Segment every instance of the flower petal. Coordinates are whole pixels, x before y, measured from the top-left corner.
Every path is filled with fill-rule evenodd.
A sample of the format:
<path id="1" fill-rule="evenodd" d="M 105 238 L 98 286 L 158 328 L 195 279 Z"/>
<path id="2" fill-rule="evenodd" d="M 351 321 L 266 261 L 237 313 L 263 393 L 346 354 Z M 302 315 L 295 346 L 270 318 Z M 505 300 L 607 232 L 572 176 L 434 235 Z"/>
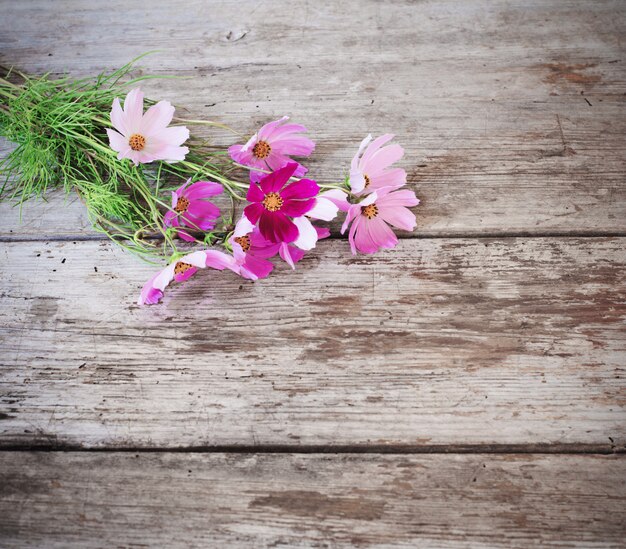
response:
<path id="1" fill-rule="evenodd" d="M 259 228 L 263 236 L 272 242 L 279 242 L 290 243 L 296 240 L 298 236 L 298 230 L 296 226 L 286 215 L 279 211 L 275 212 L 271 212 L 265 211 L 261 216 L 259 222 Z"/>
<path id="2" fill-rule="evenodd" d="M 283 124 L 274 126 L 270 133 L 264 132 L 265 137 L 273 143 L 278 140 L 285 137 L 295 133 L 306 133 L 308 129 L 304 126 L 299 124 Z M 284 121 L 288 120 L 288 117 L 284 117 L 281 121 Z"/>
<path id="3" fill-rule="evenodd" d="M 265 194 L 272 192 L 277 192 L 281 190 L 286 183 L 298 168 L 298 164 L 294 162 L 290 162 L 280 168 L 272 173 L 265 176 L 261 179 L 259 183 L 262 190 Z"/>
<path id="4" fill-rule="evenodd" d="M 386 170 L 374 176 L 370 176 L 371 183 L 367 190 L 371 191 L 374 190 L 385 187 L 392 187 L 395 189 L 402 187 L 406 184 L 406 173 L 404 169 L 398 168 L 393 168 L 395 169 Z"/>
<path id="5" fill-rule="evenodd" d="M 161 273 L 156 273 L 146 282 L 142 288 L 140 295 L 137 301 L 138 305 L 151 304 L 155 304 L 159 302 L 163 296 L 163 292 L 157 288 L 154 287 L 154 279 Z"/>
<path id="6" fill-rule="evenodd" d="M 190 201 L 207 198 L 221 194 L 224 189 L 220 183 L 209 181 L 198 181 L 189 186 L 184 194 Z"/>
<path id="7" fill-rule="evenodd" d="M 235 237 L 240 237 L 248 234 L 253 231 L 255 226 L 244 214 L 237 223 L 234 230 L 233 235 Z"/>
<path id="8" fill-rule="evenodd" d="M 253 279 L 253 280 L 267 277 L 273 269 L 273 265 L 270 261 L 248 254 L 247 254 L 241 269 L 241 273 L 244 278 Z"/>
<path id="9" fill-rule="evenodd" d="M 238 271 L 238 267 L 233 257 L 217 250 L 206 250 L 202 252 L 205 258 L 205 266 L 215 269 L 220 270 L 227 268 L 236 272 Z"/>
<path id="10" fill-rule="evenodd" d="M 122 134 L 130 136 L 127 121 L 121 106 L 120 103 L 119 98 L 115 97 L 113 101 L 111 113 L 110 114 L 111 122 L 114 128 Z"/>
<path id="11" fill-rule="evenodd" d="M 379 205 L 388 206 L 401 206 L 410 207 L 417 206 L 420 202 L 418 198 L 415 195 L 414 191 L 407 189 L 391 192 L 389 188 L 377 190 L 377 194 L 381 197 L 378 200 Z"/>
<path id="12" fill-rule="evenodd" d="M 196 267 L 192 267 L 188 268 L 183 272 L 176 274 L 175 272 L 174 276 L 174 280 L 177 282 L 183 282 L 187 280 L 193 276 L 198 270 L 198 268 Z"/>
<path id="13" fill-rule="evenodd" d="M 280 125 L 284 122 L 290 118 L 287 116 L 283 116 L 281 119 L 274 121 L 268 123 L 261 127 L 261 129 L 257 132 L 258 140 L 267 140 L 271 135 L 276 127 Z"/>
<path id="14" fill-rule="evenodd" d="M 303 136 L 288 136 L 277 140 L 273 140 L 271 144 L 272 150 L 286 155 L 303 156 L 305 157 L 310 155 L 315 148 L 315 142 L 308 138 Z"/>
<path id="15" fill-rule="evenodd" d="M 156 133 L 160 130 L 164 129 L 171 123 L 175 110 L 169 101 L 161 101 L 150 107 L 142 117 L 141 124 L 138 132 L 145 136 L 148 136 Z"/>
<path id="16" fill-rule="evenodd" d="M 280 192 L 282 198 L 286 200 L 293 199 L 300 199 L 315 197 L 319 191 L 319 187 L 315 181 L 308 179 L 303 179 L 287 184 Z"/>
<path id="17" fill-rule="evenodd" d="M 375 139 L 368 147 L 361 158 L 358 168 L 364 173 L 368 173 L 367 169 L 366 169 L 369 165 L 369 161 L 376 152 L 386 143 L 394 138 L 394 134 L 385 134 Z"/>
<path id="18" fill-rule="evenodd" d="M 257 184 L 251 183 L 249 186 L 246 198 L 249 202 L 261 202 L 265 199 L 265 194 Z"/>
<path id="19" fill-rule="evenodd" d="M 364 173 L 368 174 L 369 178 L 375 176 L 381 173 L 383 170 L 402 158 L 404 154 L 404 150 L 399 144 L 394 144 L 382 148 L 368 160 L 367 164 L 363 169 Z"/>
<path id="20" fill-rule="evenodd" d="M 310 199 L 306 200 L 285 200 L 285 201 L 280 211 L 280 213 L 293 217 L 298 217 L 302 216 L 306 214 L 312 209 L 315 204 L 315 199 Z"/>
<path id="21" fill-rule="evenodd" d="M 366 227 L 371 240 L 377 248 L 393 248 L 397 245 L 398 239 L 392 230 L 380 216 L 370 220 L 369 219 L 364 222 L 364 227 Z M 374 251 L 366 253 L 373 253 L 377 251 L 376 248 Z"/>
<path id="22" fill-rule="evenodd" d="M 189 137 L 190 133 L 188 128 L 184 126 L 173 126 L 169 127 L 156 129 L 153 133 L 146 134 L 146 147 L 167 145 L 172 146 L 181 146 Z"/>
<path id="23" fill-rule="evenodd" d="M 303 250 L 309 250 L 315 247 L 318 239 L 318 234 L 310 220 L 305 217 L 297 217 L 292 220 L 298 229 L 299 233 L 298 237 L 293 244 Z"/>
<path id="24" fill-rule="evenodd" d="M 251 204 L 244 208 L 244 214 L 252 223 L 256 224 L 259 220 L 262 214 L 266 211 L 260 203 L 256 202 Z"/>
<path id="25" fill-rule="evenodd" d="M 116 151 L 124 154 L 131 150 L 130 146 L 127 139 L 123 135 L 112 129 L 108 128 L 106 129 L 109 139 L 109 143 L 111 148 Z"/>
<path id="26" fill-rule="evenodd" d="M 126 121 L 126 128 L 128 133 L 138 133 L 141 127 L 141 122 L 143 114 L 143 101 L 144 95 L 139 88 L 135 88 L 128 93 L 125 99 L 123 108 Z"/>

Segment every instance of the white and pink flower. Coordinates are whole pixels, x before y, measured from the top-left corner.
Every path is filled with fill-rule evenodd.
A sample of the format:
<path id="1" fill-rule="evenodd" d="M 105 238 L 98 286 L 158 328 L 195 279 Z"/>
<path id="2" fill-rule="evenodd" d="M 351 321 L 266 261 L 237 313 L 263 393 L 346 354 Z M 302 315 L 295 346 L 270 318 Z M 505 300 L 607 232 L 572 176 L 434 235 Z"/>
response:
<path id="1" fill-rule="evenodd" d="M 404 169 L 398 168 L 388 169 L 393 163 L 401 159 L 404 153 L 403 147 L 397 144 L 383 146 L 393 138 L 394 134 L 385 134 L 373 140 L 370 134 L 360 144 L 358 151 L 352 160 L 349 179 L 352 192 L 358 195 L 368 193 L 386 187 L 396 189 L 406 184 L 406 173 Z"/>
<path id="2" fill-rule="evenodd" d="M 151 107 L 143 114 L 143 103 L 144 95 L 138 87 L 130 91 L 125 98 L 123 110 L 118 97 L 114 99 L 110 118 L 114 129 L 107 129 L 111 148 L 118 153 L 118 159 L 129 158 L 135 165 L 161 160 L 169 162 L 175 162 L 183 160 L 189 151 L 187 147 L 181 146 L 189 137 L 189 130 L 183 126 L 176 126 L 168 127 L 173 117 L 175 109 L 168 101 L 161 101 Z"/>
<path id="3" fill-rule="evenodd" d="M 162 299 L 165 289 L 172 281 L 183 282 L 187 280 L 199 270 L 208 267 L 219 270 L 227 268 L 237 273 L 239 269 L 232 256 L 216 250 L 201 250 L 193 252 L 182 257 L 169 265 L 149 279 L 143 287 L 138 302 L 139 305 L 151 304 L 156 304 Z"/>

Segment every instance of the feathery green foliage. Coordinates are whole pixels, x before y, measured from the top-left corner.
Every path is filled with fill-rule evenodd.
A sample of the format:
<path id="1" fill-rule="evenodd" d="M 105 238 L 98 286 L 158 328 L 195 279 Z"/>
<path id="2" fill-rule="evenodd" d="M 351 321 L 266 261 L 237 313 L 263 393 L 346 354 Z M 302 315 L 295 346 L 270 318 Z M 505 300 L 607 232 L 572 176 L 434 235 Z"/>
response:
<path id="1" fill-rule="evenodd" d="M 113 99 L 124 95 L 130 87 L 152 76 L 130 79 L 130 72 L 138 58 L 110 74 L 103 73 L 94 79 L 72 80 L 66 77 L 54 79 L 47 75 L 34 78 L 9 68 L 5 77 L 0 79 L 0 134 L 16 144 L 16 148 L 0 163 L 0 199 L 10 199 L 20 205 L 30 198 L 44 195 L 48 190 L 63 186 L 67 193 L 77 193 L 85 205 L 93 225 L 123 247 L 146 259 L 168 259 L 179 255 L 172 232 L 163 229 L 163 214 L 169 209 L 170 191 L 189 178 L 214 180 L 222 183 L 231 197 L 239 198 L 248 185 L 231 180 L 227 175 L 233 169 L 233 163 L 222 153 L 208 150 L 193 141 L 187 143 L 190 151 L 185 160 L 174 164 L 155 162 L 147 166 L 135 166 L 128 160 L 118 161 L 117 154 L 109 146 L 105 128 L 110 127 L 109 116 Z M 219 235 L 207 235 L 208 241 L 215 242 Z"/>

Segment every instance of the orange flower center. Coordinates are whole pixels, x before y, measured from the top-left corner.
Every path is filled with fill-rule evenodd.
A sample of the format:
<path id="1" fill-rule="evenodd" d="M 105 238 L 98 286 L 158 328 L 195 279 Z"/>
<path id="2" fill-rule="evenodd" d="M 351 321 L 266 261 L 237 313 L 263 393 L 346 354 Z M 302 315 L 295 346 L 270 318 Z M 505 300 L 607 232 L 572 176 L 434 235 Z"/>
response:
<path id="1" fill-rule="evenodd" d="M 253 148 L 252 152 L 255 157 L 259 159 L 265 159 L 270 155 L 271 151 L 271 147 L 268 142 L 262 141 L 258 141 Z"/>
<path id="2" fill-rule="evenodd" d="M 371 182 L 371 181 L 368 175 L 364 174 L 365 185 L 364 188 L 368 188 L 370 186 Z"/>
<path id="3" fill-rule="evenodd" d="M 129 140 L 129 144 L 132 150 L 136 151 L 140 151 L 144 149 L 146 142 L 145 137 L 139 134 L 132 134 Z"/>
<path id="4" fill-rule="evenodd" d="M 233 238 L 235 242 L 239 244 L 244 252 L 248 252 L 251 246 L 250 238 L 247 234 L 243 236 Z"/>
<path id="5" fill-rule="evenodd" d="M 178 214 L 186 212 L 190 204 L 190 202 L 186 197 L 182 196 L 178 198 L 177 203 L 174 209 Z"/>
<path id="6" fill-rule="evenodd" d="M 183 262 L 177 262 L 174 271 L 175 275 L 179 275 L 185 273 L 185 272 L 193 267 L 193 265 Z"/>
<path id="7" fill-rule="evenodd" d="M 378 214 L 378 209 L 376 205 L 377 204 L 369 204 L 371 205 L 363 206 L 361 209 L 362 216 L 363 215 L 369 219 L 371 219 L 375 218 Z"/>
<path id="8" fill-rule="evenodd" d="M 283 207 L 284 202 L 280 194 L 275 192 L 271 192 L 266 195 L 262 203 L 265 208 L 269 211 L 274 212 L 279 210 Z"/>

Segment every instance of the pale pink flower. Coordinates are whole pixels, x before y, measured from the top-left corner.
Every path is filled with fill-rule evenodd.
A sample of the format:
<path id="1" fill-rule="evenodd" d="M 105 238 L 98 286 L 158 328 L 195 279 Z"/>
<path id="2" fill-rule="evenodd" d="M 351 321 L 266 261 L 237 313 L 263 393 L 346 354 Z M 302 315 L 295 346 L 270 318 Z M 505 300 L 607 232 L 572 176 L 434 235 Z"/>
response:
<path id="1" fill-rule="evenodd" d="M 174 107 L 167 101 L 162 101 L 150 107 L 144 115 L 143 110 L 143 101 L 144 95 L 138 87 L 130 91 L 125 98 L 123 111 L 118 98 L 114 99 L 110 116 L 112 125 L 116 129 L 107 129 L 111 148 L 118 152 L 118 159 L 129 158 L 136 166 L 140 163 L 149 163 L 156 160 L 163 160 L 169 162 L 181 161 L 189 151 L 187 147 L 180 146 L 189 138 L 189 130 L 183 126 L 168 127 L 174 115 Z"/>
<path id="2" fill-rule="evenodd" d="M 369 134 L 361 143 L 358 151 L 352 160 L 349 179 L 352 192 L 357 195 L 371 192 L 384 187 L 399 188 L 406 184 L 406 173 L 404 169 L 398 168 L 388 169 L 390 165 L 402 158 L 404 151 L 400 145 L 396 144 L 383 147 L 384 144 L 393 139 L 394 134 L 384 134 L 370 143 L 372 138 Z"/>
<path id="3" fill-rule="evenodd" d="M 357 250 L 363 253 L 370 254 L 377 252 L 380 248 L 392 248 L 396 246 L 398 241 L 396 236 L 389 226 L 388 223 L 399 229 L 411 231 L 416 227 L 416 216 L 407 208 L 420 204 L 412 190 L 401 190 L 393 192 L 393 187 L 386 187 L 373 192 L 367 196 L 359 203 L 350 206 L 341 230 L 342 235 L 351 223 L 349 237 L 352 253 L 356 254 Z"/>
<path id="4" fill-rule="evenodd" d="M 262 170 L 273 171 L 277 170 L 289 162 L 293 162 L 290 155 L 304 157 L 309 156 L 314 149 L 315 143 L 308 138 L 299 134 L 307 131 L 306 127 L 296 124 L 283 124 L 290 118 L 285 116 L 279 120 L 266 124 L 243 145 L 239 144 L 233 145 L 229 148 L 229 153 L 232 159 L 241 164 Z M 300 177 L 306 173 L 307 169 L 298 163 L 294 176 Z M 251 171 L 252 182 L 256 182 L 263 176 L 263 172 Z"/>
<path id="5" fill-rule="evenodd" d="M 208 181 L 199 181 L 189 185 L 191 179 L 172 193 L 172 210 L 167 211 L 164 217 L 164 228 L 185 226 L 196 231 L 208 231 L 213 229 L 220 214 L 219 208 L 205 199 L 218 195 L 223 192 L 223 186 L 219 183 Z M 195 240 L 191 235 L 182 229 L 178 229 L 177 233 L 184 240 L 191 242 Z"/>
<path id="6" fill-rule="evenodd" d="M 232 256 L 216 250 L 201 250 L 185 255 L 177 261 L 172 263 L 149 279 L 142 289 L 138 302 L 139 305 L 158 303 L 162 299 L 165 289 L 173 280 L 177 282 L 182 282 L 188 279 L 196 273 L 199 269 L 207 267 L 219 270 L 227 268 L 239 274 L 239 269 Z"/>

